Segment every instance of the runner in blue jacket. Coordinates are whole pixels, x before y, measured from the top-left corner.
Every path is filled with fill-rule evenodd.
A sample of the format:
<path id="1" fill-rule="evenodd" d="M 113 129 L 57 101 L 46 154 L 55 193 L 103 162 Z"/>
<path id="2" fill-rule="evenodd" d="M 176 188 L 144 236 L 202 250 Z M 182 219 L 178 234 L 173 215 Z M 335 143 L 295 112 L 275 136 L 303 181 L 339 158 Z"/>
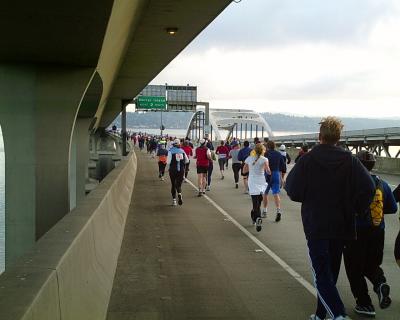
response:
<path id="1" fill-rule="evenodd" d="M 373 202 L 366 212 L 358 212 L 356 220 L 356 225 L 357 239 L 347 241 L 345 245 L 344 254 L 344 260 L 346 272 L 353 295 L 356 301 L 355 312 L 361 315 L 372 316 L 376 315 L 375 309 L 369 296 L 366 278 L 372 283 L 374 291 L 377 293 L 380 307 L 384 309 L 390 306 L 391 302 L 390 293 L 390 287 L 388 284 L 382 267 L 385 236 L 385 214 L 395 214 L 397 210 L 396 201 L 388 184 L 377 176 L 371 174 L 376 186 L 376 190 Z M 357 157 L 366 168 L 370 172 L 375 164 L 376 160 L 372 152 L 363 150 L 357 153 Z"/>

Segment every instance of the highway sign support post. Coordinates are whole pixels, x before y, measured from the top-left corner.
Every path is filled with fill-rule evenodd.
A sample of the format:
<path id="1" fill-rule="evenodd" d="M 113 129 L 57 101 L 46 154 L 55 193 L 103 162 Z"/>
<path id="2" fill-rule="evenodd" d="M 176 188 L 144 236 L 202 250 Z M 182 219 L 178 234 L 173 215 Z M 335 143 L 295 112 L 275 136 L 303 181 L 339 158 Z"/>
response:
<path id="1" fill-rule="evenodd" d="M 161 109 L 161 116 L 160 123 L 161 121 L 160 126 L 160 133 L 161 137 L 163 135 L 163 131 L 165 128 L 163 124 L 163 120 L 162 115 L 163 115 L 163 111 Z"/>

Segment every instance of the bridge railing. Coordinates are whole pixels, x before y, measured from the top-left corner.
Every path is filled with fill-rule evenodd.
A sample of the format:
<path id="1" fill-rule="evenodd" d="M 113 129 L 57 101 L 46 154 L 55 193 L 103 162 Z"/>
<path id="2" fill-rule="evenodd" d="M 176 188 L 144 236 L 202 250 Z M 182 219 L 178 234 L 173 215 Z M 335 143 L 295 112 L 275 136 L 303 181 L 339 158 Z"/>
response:
<path id="1" fill-rule="evenodd" d="M 369 141 L 373 142 L 378 140 L 388 143 L 392 142 L 398 145 L 400 142 L 400 127 L 393 127 L 389 128 L 369 129 L 360 130 L 344 131 L 341 136 L 340 142 L 346 143 L 353 142 L 361 141 L 366 143 Z M 294 135 L 282 136 L 278 136 L 274 138 L 275 142 L 280 143 L 286 143 L 294 145 L 299 146 L 304 143 L 314 144 L 318 142 L 319 134 L 317 133 L 309 133 L 311 134 Z"/>

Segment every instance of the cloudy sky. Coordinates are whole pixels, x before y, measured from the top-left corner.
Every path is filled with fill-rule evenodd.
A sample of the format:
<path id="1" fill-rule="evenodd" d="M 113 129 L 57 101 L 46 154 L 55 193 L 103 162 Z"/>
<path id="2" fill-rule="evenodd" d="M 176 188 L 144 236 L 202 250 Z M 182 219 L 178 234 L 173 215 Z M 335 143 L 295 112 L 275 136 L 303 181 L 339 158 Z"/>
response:
<path id="1" fill-rule="evenodd" d="M 199 100 L 210 101 L 212 107 L 249 108 L 259 111 L 279 112 L 319 116 L 331 114 L 342 116 L 377 117 L 400 117 L 400 0 L 338 0 L 332 1 L 310 0 L 243 0 L 239 3 L 233 3 L 174 60 L 153 80 L 152 84 L 185 84 L 197 85 Z"/>

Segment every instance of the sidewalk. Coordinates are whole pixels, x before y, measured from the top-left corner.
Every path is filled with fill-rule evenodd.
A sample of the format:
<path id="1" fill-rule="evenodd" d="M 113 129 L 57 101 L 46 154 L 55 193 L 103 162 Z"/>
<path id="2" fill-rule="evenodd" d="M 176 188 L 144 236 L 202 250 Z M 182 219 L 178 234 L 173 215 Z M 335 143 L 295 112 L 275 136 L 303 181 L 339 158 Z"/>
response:
<path id="1" fill-rule="evenodd" d="M 306 319 L 314 312 L 316 301 L 310 292 L 265 252 L 259 249 L 264 245 L 285 262 L 310 286 L 312 280 L 300 214 L 300 204 L 290 201 L 283 191 L 282 198 L 283 217 L 281 222 L 274 223 L 274 207 L 270 207 L 268 218 L 264 219 L 262 232 L 256 233 L 249 220 L 250 197 L 243 193 L 242 186 L 235 190 L 231 168 L 226 172 L 224 181 L 220 179 L 217 170 L 213 175 L 212 191 L 207 193 L 210 200 L 232 217 L 228 219 L 204 197 L 198 198 L 193 188 L 186 182 L 183 186 L 184 203 L 182 207 L 171 207 L 169 176 L 164 182 L 157 179 L 157 162 L 146 154 L 137 151 L 139 168 L 119 261 L 109 308 L 108 320 L 125 319 L 292 319 Z M 378 306 L 376 294 L 371 291 L 371 296 L 377 312 L 377 320 L 398 320 L 400 312 L 400 271 L 393 258 L 393 244 L 399 228 L 398 215 L 385 216 L 387 226 L 383 268 L 391 286 L 392 306 L 382 311 Z M 353 313 L 354 302 L 343 266 L 337 284 L 349 315 L 354 319 L 365 319 Z M 191 166 L 189 177 L 191 181 L 196 182 L 195 168 Z M 236 226 L 231 219 L 238 221 Z"/>
<path id="2" fill-rule="evenodd" d="M 108 320 L 207 319 L 307 319 L 315 304 L 315 298 L 280 266 L 266 254 L 259 251 L 257 245 L 248 238 L 203 197 L 198 199 L 193 188 L 188 184 L 184 184 L 183 196 L 184 202 L 182 207 L 171 207 L 171 202 L 169 177 L 164 181 L 157 180 L 157 163 L 144 153 L 137 152 L 138 158 L 138 171 L 130 211 L 128 217 L 108 312 Z"/>

